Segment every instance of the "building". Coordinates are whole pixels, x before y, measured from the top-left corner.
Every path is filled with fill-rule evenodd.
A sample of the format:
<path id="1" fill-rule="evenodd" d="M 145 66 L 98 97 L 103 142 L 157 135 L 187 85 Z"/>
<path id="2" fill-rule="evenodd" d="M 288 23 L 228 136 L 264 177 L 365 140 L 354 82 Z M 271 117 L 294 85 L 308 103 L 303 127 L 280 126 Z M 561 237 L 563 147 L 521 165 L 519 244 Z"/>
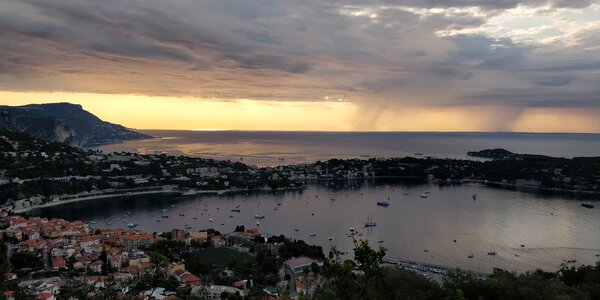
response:
<path id="1" fill-rule="evenodd" d="M 284 263 L 287 268 L 288 268 L 296 274 L 298 274 L 302 273 L 305 269 L 309 269 L 311 267 L 312 263 L 316 263 L 319 266 L 323 266 L 323 262 L 317 261 L 313 259 L 303 256 L 295 258 L 293 258 L 288 260 Z"/>
<path id="2" fill-rule="evenodd" d="M 151 245 L 153 241 L 153 239 L 152 235 L 148 234 L 143 234 L 145 235 L 129 235 L 124 237 L 123 243 L 127 251 L 131 252 L 131 251 L 142 248 L 143 247 L 147 247 Z"/>

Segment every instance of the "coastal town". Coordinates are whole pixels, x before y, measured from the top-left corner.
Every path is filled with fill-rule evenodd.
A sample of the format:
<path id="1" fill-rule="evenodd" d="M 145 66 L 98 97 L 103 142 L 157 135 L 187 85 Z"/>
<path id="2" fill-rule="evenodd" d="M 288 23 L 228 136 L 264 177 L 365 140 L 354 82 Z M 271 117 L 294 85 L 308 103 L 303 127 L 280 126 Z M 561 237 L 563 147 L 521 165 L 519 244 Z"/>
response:
<path id="1" fill-rule="evenodd" d="M 213 230 L 197 231 L 187 231 L 176 229 L 166 233 L 150 233 L 129 229 L 101 229 L 80 221 L 70 221 L 37 217 L 25 217 L 1 211 L 0 218 L 3 258 L 2 270 L 4 278 L 1 286 L 14 288 L 0 291 L 7 299 L 58 299 L 67 299 L 69 294 L 76 298 L 104 298 L 111 293 L 118 297 L 130 296 L 134 299 L 174 299 L 178 298 L 199 299 L 279 299 L 280 295 L 293 298 L 310 297 L 324 281 L 319 272 L 325 260 L 320 247 L 312 247 L 280 237 L 264 238 L 258 229 L 237 228 L 235 232 L 224 235 Z M 258 270 L 251 270 L 254 263 Z M 21 298 L 14 298 L 17 292 Z"/>
<path id="2" fill-rule="evenodd" d="M 533 155 L 505 154 L 501 156 L 485 157 L 486 152 L 469 154 L 474 157 L 483 156 L 482 160 L 469 160 L 411 157 L 398 158 L 334 159 L 307 164 L 258 167 L 240 162 L 224 161 L 194 157 L 169 155 L 162 153 L 143 154 L 137 153 L 104 153 L 100 151 L 72 147 L 67 145 L 33 138 L 25 134 L 2 131 L 0 135 L 0 199 L 4 200 L 1 207 L 17 212 L 24 212 L 34 208 L 100 198 L 158 193 L 175 193 L 185 195 L 193 195 L 199 193 L 215 193 L 303 189 L 308 183 L 335 180 L 374 180 L 380 178 L 390 178 L 443 185 L 475 182 L 501 188 L 564 191 L 575 193 L 600 193 L 600 158 L 595 157 L 567 159 Z"/>

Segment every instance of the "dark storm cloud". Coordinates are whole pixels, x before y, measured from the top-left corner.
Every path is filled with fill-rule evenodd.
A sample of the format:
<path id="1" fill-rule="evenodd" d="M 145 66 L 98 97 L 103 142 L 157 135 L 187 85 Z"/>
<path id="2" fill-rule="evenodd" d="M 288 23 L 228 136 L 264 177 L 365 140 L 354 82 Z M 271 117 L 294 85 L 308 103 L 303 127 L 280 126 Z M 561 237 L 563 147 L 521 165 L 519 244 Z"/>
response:
<path id="1" fill-rule="evenodd" d="M 4 90 L 52 90 L 109 93 L 129 93 L 235 99 L 324 101 L 330 99 L 384 107 L 403 104 L 445 106 L 460 105 L 575 106 L 600 106 L 600 102 L 594 88 L 600 68 L 600 55 L 595 50 L 600 44 L 595 23 L 565 35 L 565 43 L 559 47 L 520 42 L 508 36 L 500 38 L 481 32 L 454 33 L 463 30 L 485 28 L 491 16 L 499 15 L 507 9 L 527 7 L 551 10 L 588 7 L 594 1 L 532 0 L 432 0 L 298 1 L 184 0 L 172 2 L 153 0 L 60 1 L 0 0 L 0 74 Z"/>

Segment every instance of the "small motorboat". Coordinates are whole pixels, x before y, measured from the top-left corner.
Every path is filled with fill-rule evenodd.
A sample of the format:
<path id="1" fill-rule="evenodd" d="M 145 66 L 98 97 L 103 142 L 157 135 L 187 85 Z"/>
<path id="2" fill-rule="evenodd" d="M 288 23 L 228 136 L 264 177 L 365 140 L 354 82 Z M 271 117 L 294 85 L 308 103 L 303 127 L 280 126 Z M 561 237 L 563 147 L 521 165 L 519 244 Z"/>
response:
<path id="1" fill-rule="evenodd" d="M 390 199 L 384 199 L 386 200 L 377 201 L 377 204 L 378 206 L 387 207 L 390 205 L 389 200 Z"/>

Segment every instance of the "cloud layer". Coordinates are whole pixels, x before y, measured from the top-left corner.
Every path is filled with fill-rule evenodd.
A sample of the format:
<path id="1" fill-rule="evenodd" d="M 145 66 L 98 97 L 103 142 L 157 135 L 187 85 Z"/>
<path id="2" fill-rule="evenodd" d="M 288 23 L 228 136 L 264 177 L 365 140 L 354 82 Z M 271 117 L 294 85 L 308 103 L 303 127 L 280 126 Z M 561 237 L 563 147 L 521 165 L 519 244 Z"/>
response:
<path id="1" fill-rule="evenodd" d="M 0 5 L 0 78 L 3 91 L 54 91 L 133 94 L 164 96 L 189 96 L 224 100 L 244 99 L 278 101 L 348 101 L 365 107 L 366 114 L 376 118 L 380 111 L 405 106 L 486 106 L 507 107 L 507 114 L 519 114 L 519 108 L 600 108 L 600 3 L 590 0 L 451 0 L 447 1 L 385 0 L 351 1 L 293 0 L 227 0 L 169 1 L 149 0 L 61 1 L 1 0 Z"/>

